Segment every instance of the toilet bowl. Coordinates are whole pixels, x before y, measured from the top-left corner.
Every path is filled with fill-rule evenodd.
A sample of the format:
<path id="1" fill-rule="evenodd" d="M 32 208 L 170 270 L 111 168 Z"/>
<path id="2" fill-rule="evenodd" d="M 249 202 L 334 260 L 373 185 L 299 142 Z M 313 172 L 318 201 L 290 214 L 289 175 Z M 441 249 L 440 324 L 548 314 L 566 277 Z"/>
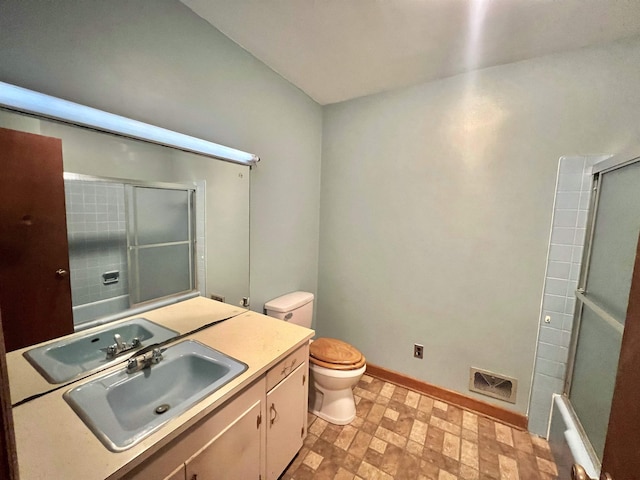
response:
<path id="1" fill-rule="evenodd" d="M 358 382 L 366 370 L 366 359 L 355 347 L 338 339 L 326 338 L 318 338 L 310 343 L 309 371 L 310 375 L 309 390 L 309 410 L 314 414 L 330 423 L 338 425 L 344 425 L 353 421 L 356 415 L 356 407 L 352 389 Z M 286 321 L 310 328 L 313 314 L 313 294 L 306 292 L 293 292 L 267 302 L 264 307 L 267 315 Z"/>
<path id="2" fill-rule="evenodd" d="M 311 387 L 309 395 L 309 411 L 332 424 L 343 425 L 351 423 L 356 418 L 356 407 L 352 389 L 358 382 L 366 370 L 366 361 L 364 356 L 356 349 L 347 343 L 336 339 L 328 338 L 320 338 L 310 344 L 310 362 L 309 366 L 311 383 Z"/>

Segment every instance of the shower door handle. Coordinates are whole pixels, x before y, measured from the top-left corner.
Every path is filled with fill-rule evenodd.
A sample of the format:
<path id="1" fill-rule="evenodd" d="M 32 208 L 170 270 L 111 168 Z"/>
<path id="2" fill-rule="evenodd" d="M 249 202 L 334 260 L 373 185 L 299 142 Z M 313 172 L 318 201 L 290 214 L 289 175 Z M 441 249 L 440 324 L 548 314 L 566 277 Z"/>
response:
<path id="1" fill-rule="evenodd" d="M 582 466 L 578 464 L 573 464 L 571 471 L 571 480 L 595 480 L 588 476 L 585 470 Z M 613 480 L 613 478 L 610 474 L 606 472 L 600 475 L 600 480 Z"/>

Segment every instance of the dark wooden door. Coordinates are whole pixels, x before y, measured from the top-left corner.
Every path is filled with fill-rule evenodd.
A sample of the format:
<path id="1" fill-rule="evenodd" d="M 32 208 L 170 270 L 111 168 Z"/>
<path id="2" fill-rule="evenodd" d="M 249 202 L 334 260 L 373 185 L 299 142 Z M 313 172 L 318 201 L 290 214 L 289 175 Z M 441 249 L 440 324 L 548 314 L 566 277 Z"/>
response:
<path id="1" fill-rule="evenodd" d="M 3 315 L 3 327 L 6 350 L 10 351 L 73 332 L 73 323 L 70 286 L 61 140 L 7 129 L 0 129 L 0 305 Z"/>

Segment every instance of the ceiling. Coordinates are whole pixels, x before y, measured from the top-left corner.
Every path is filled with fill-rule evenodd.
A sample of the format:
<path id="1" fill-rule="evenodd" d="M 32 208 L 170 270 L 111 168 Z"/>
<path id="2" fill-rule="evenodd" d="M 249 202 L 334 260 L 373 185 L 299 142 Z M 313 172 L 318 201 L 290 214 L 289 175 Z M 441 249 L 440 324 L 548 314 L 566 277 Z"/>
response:
<path id="1" fill-rule="evenodd" d="M 321 104 L 330 104 L 370 94 L 451 76 L 471 70 L 503 64 L 572 49 L 601 44 L 640 34 L 640 0 L 180 0 L 188 7 L 246 50 Z"/>

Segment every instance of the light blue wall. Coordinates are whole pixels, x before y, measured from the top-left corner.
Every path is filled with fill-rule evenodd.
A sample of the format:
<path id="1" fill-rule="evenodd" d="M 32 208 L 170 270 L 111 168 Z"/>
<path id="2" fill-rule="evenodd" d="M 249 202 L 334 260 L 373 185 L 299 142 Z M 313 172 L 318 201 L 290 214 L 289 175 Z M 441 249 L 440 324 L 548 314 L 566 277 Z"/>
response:
<path id="1" fill-rule="evenodd" d="M 316 325 L 320 334 L 344 338 L 363 350 L 369 361 L 466 394 L 469 366 L 496 371 L 520 379 L 516 410 L 526 412 L 530 390 L 558 157 L 569 154 L 616 152 L 640 136 L 640 41 L 635 41 L 512 64 L 322 108 L 175 0 L 139 1 L 4 0 L 0 8 L 0 80 L 5 81 L 258 154 L 264 160 L 251 174 L 251 307 L 259 311 L 266 300 L 298 288 L 318 294 Z M 419 362 L 411 356 L 413 342 L 425 344 L 425 359 Z"/>
<path id="2" fill-rule="evenodd" d="M 52 2 L 36 0 L 5 0 L 0 5 L 0 80 L 257 154 L 263 159 L 251 175 L 251 286 L 252 308 L 261 311 L 264 301 L 280 294 L 299 289 L 317 292 L 317 274 L 322 110 L 319 105 L 219 32 L 177 0 L 132 1 L 128 0 L 63 0 Z"/>
<path id="3" fill-rule="evenodd" d="M 345 339 L 361 349 L 370 362 L 440 386 L 526 413 L 529 401 L 558 161 L 565 154 L 617 152 L 640 138 L 640 68 L 640 41 L 635 41 L 525 61 L 329 106 L 324 111 L 318 306 L 317 319 L 319 334 Z M 477 367 L 516 378 L 519 382 L 516 406 L 468 392 L 469 367 Z M 424 361 L 412 358 L 413 343 L 424 344 Z"/>

